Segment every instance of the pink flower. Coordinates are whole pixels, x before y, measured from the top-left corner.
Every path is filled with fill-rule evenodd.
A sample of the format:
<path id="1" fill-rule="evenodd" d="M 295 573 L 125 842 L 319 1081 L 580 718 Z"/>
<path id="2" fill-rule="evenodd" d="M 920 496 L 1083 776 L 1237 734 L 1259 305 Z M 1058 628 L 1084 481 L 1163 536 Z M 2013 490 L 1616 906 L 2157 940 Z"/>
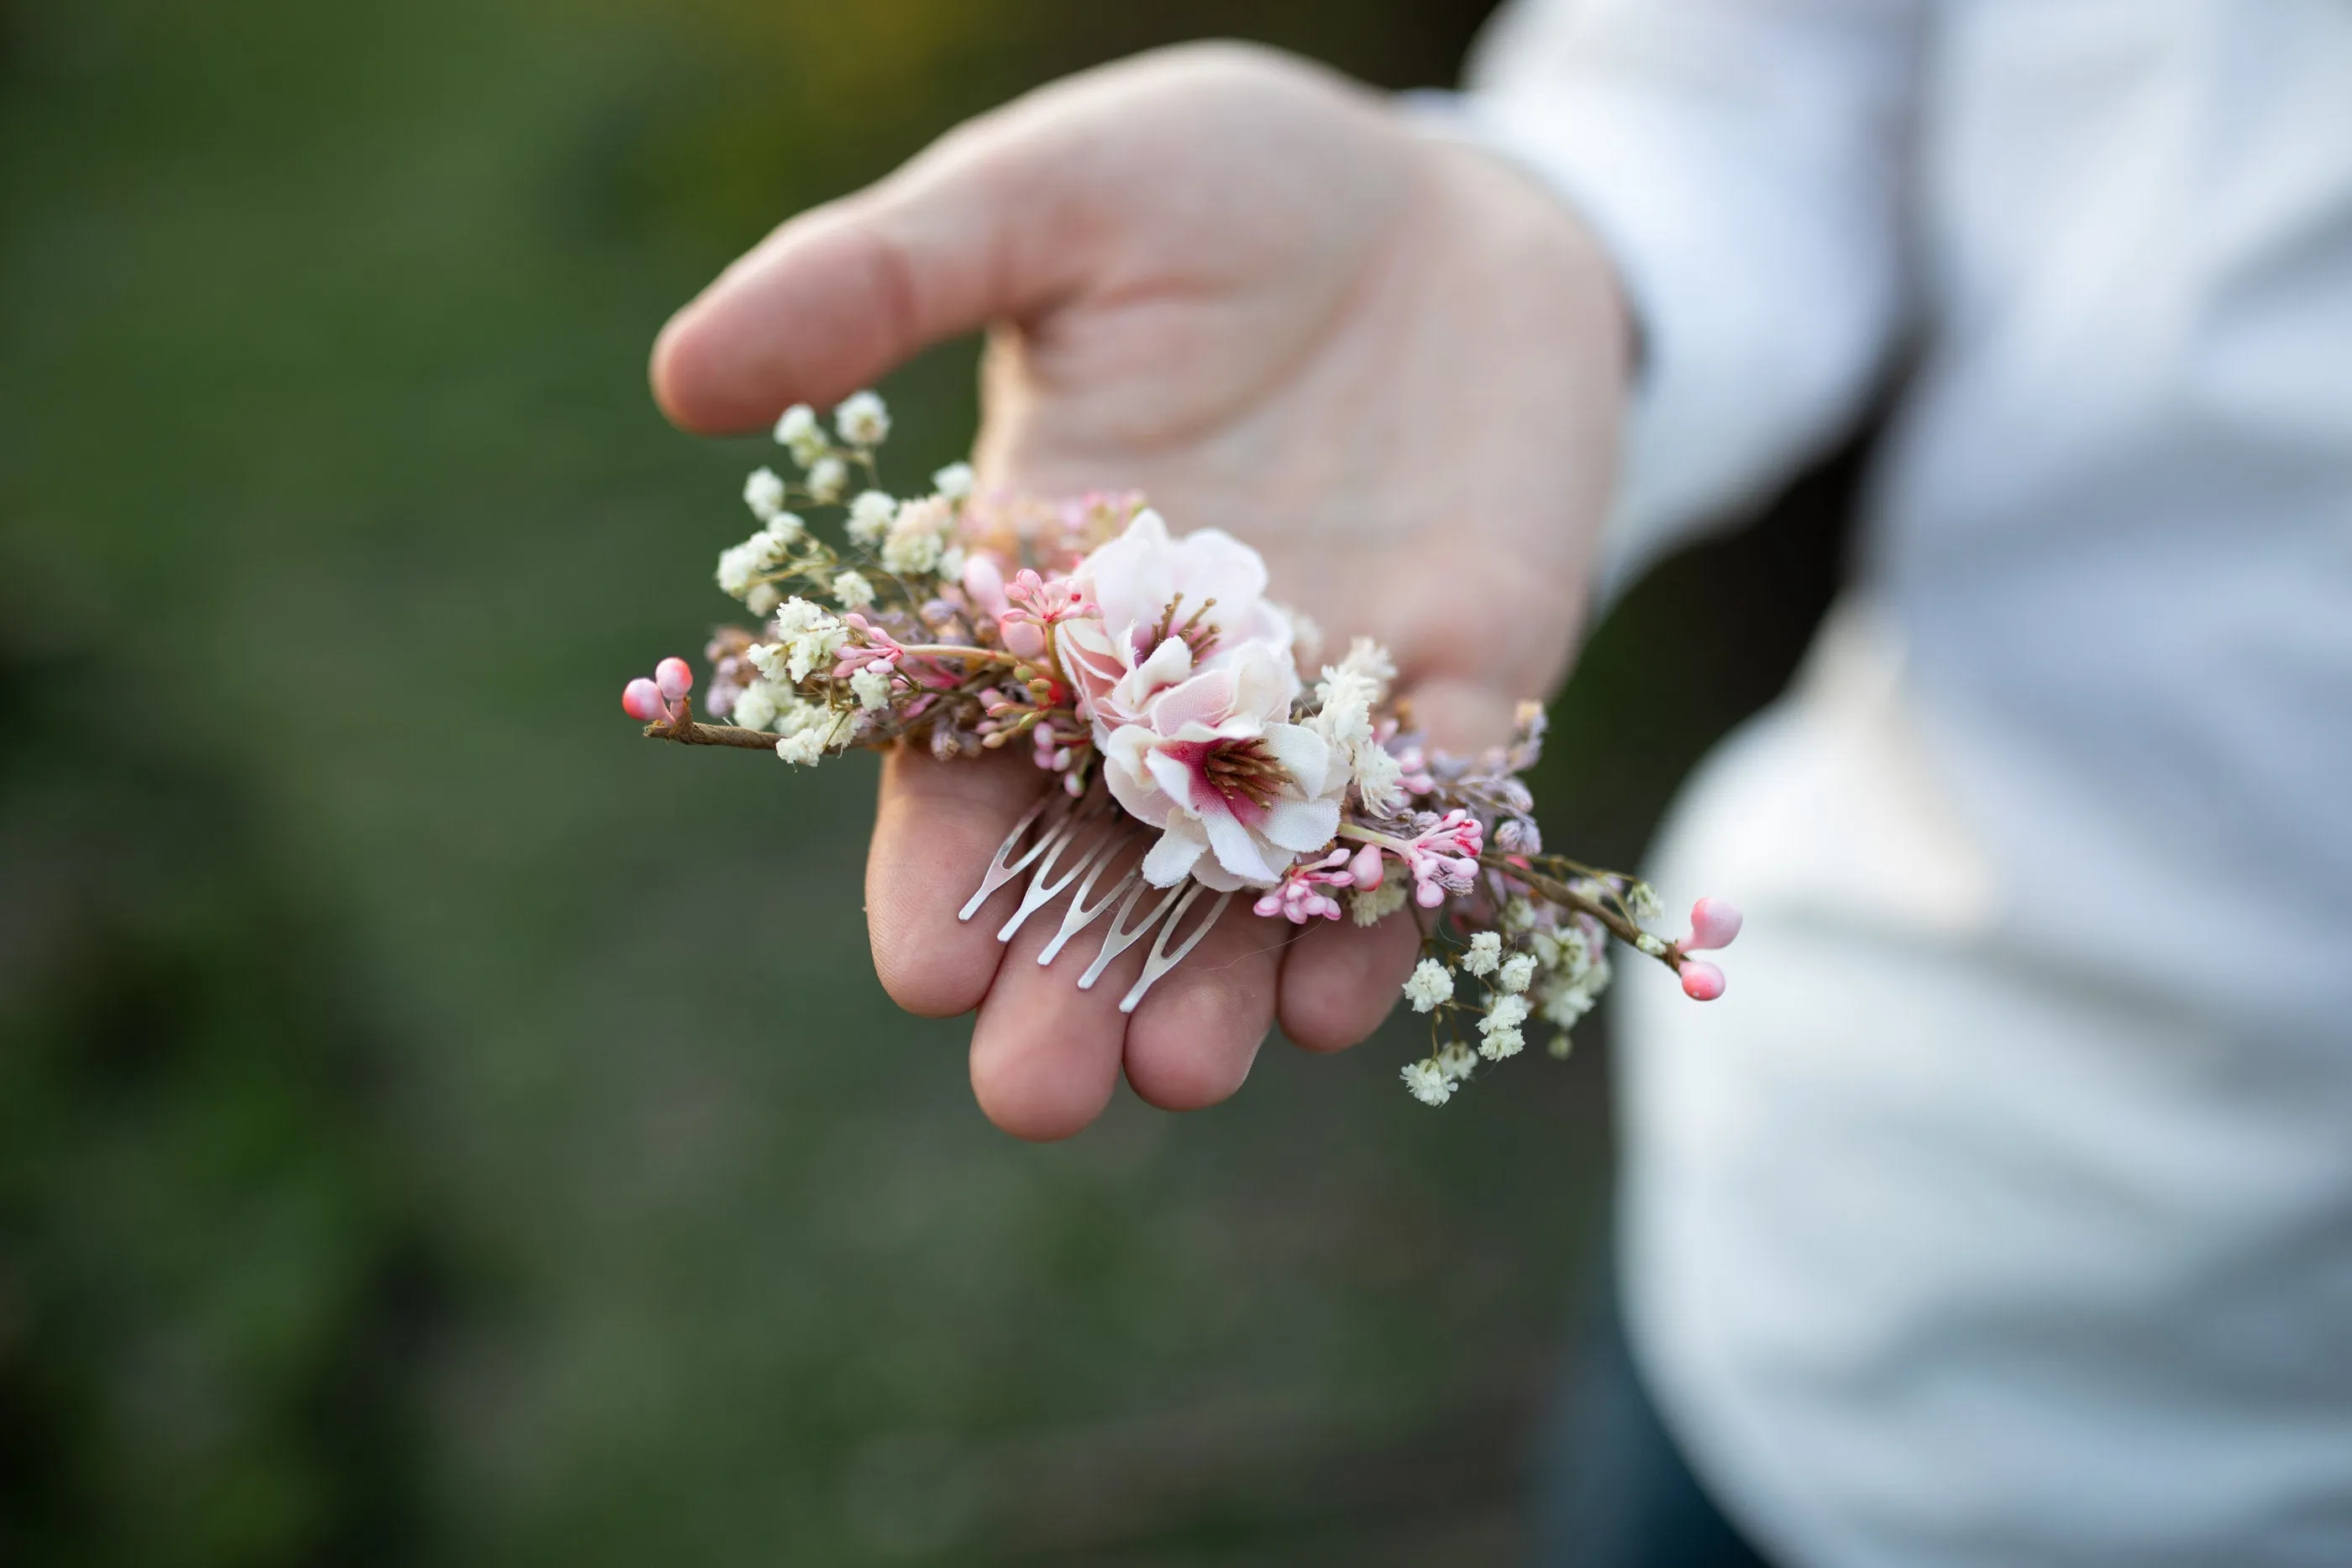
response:
<path id="1" fill-rule="evenodd" d="M 1350 870 L 1339 869 L 1349 862 L 1349 853 L 1345 848 L 1334 848 L 1326 857 L 1311 865 L 1303 861 L 1292 866 L 1276 887 L 1255 902 L 1253 913 L 1268 918 L 1278 915 L 1300 925 L 1318 916 L 1337 920 L 1342 912 L 1339 902 L 1323 890 L 1328 887 L 1348 888 L 1356 881 Z"/>
<path id="2" fill-rule="evenodd" d="M 1194 670 L 1190 649 L 1180 642 L 1171 681 L 1149 699 L 1135 722 L 1121 724 L 1104 737 L 1102 717 L 1094 724 L 1110 792 L 1131 816 L 1163 831 L 1141 868 L 1148 882 L 1164 888 L 1190 874 L 1214 890 L 1275 886 L 1298 854 L 1323 847 L 1335 833 L 1349 778 L 1345 760 L 1312 730 L 1286 721 L 1297 680 L 1286 656 L 1263 642 L 1243 642 L 1220 662 Z"/>
<path id="3" fill-rule="evenodd" d="M 1034 570 L 1023 569 L 1002 591 L 1008 608 L 998 615 L 999 629 L 1006 649 L 1019 658 L 1034 661 L 1045 657 L 1053 627 L 1089 613 L 1082 587 L 1067 578 L 1045 579 Z"/>
<path id="4" fill-rule="evenodd" d="M 1435 908 L 1448 894 L 1464 894 L 1472 891 L 1483 844 L 1483 828 L 1476 818 L 1458 808 L 1439 818 L 1423 818 L 1429 823 L 1413 841 L 1398 850 L 1416 883 L 1414 901 L 1423 908 Z"/>
<path id="5" fill-rule="evenodd" d="M 1068 581 L 1081 612 L 1059 623 L 1057 641 L 1061 662 L 1076 691 L 1078 710 L 1096 726 L 1098 746 L 1119 726 L 1139 723 L 1157 696 L 1195 674 L 1243 656 L 1247 649 L 1276 673 L 1280 698 L 1267 700 L 1284 718 L 1300 686 L 1292 659 L 1293 626 L 1287 614 L 1264 598 L 1267 579 L 1263 560 L 1254 549 L 1219 530 L 1206 528 L 1172 540 L 1158 513 L 1139 511 L 1122 534 L 1081 560 Z"/>

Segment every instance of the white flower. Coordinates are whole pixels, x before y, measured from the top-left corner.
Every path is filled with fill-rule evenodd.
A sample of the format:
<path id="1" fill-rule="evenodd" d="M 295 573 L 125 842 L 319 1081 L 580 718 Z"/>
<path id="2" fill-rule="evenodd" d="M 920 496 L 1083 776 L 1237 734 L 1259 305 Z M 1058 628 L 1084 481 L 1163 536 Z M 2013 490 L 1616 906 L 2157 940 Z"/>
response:
<path id="1" fill-rule="evenodd" d="M 1564 1030 L 1571 1027 L 1593 1008 L 1599 991 L 1605 987 L 1608 976 L 1605 966 L 1596 966 L 1599 983 L 1572 984 L 1559 983 L 1547 986 L 1539 996 L 1543 1019 Z"/>
<path id="2" fill-rule="evenodd" d="M 762 678 L 748 684 L 736 698 L 730 715 L 733 722 L 741 727 L 753 730 L 765 730 L 772 724 L 779 711 L 777 688 Z"/>
<path id="3" fill-rule="evenodd" d="M 755 517 L 765 522 L 776 517 L 782 509 L 785 495 L 784 482 L 772 468 L 762 466 L 751 472 L 745 483 L 743 498 Z"/>
<path id="4" fill-rule="evenodd" d="M 1454 1083 L 1433 1059 L 1403 1066 L 1401 1076 L 1409 1092 L 1421 1103 L 1433 1107 L 1444 1105 L 1454 1091 Z"/>
<path id="5" fill-rule="evenodd" d="M 1636 940 L 1634 944 L 1638 950 L 1652 957 L 1664 957 L 1668 950 L 1668 945 L 1664 939 L 1644 931 Z"/>
<path id="6" fill-rule="evenodd" d="M 809 468 L 807 477 L 810 493 L 814 499 L 822 503 L 831 503 L 838 500 L 848 481 L 848 468 L 842 459 L 828 455 L 818 458 Z"/>
<path id="7" fill-rule="evenodd" d="M 845 531 L 852 541 L 869 549 L 883 538 L 898 511 L 898 504 L 893 497 L 879 490 L 869 489 L 859 494 L 849 505 Z"/>
<path id="8" fill-rule="evenodd" d="M 1635 920 L 1645 925 L 1662 918 L 1664 915 L 1663 904 L 1654 888 L 1645 882 L 1635 881 L 1626 894 L 1627 908 Z"/>
<path id="9" fill-rule="evenodd" d="M 1458 1082 L 1469 1079 L 1478 1061 L 1477 1054 L 1463 1042 L 1455 1040 L 1449 1042 L 1435 1054 L 1434 1062 L 1449 1080 Z"/>
<path id="10" fill-rule="evenodd" d="M 1371 738 L 1371 710 L 1381 695 L 1379 686 L 1360 673 L 1338 666 L 1326 666 L 1315 690 L 1319 709 L 1309 721 L 1333 744 L 1346 748 Z"/>
<path id="11" fill-rule="evenodd" d="M 842 402 L 835 410 L 835 425 L 841 438 L 854 446 L 864 448 L 878 445 L 887 438 L 890 426 L 890 420 L 883 401 L 874 391 L 856 392 Z"/>
<path id="12" fill-rule="evenodd" d="M 1379 744 L 1368 741 L 1354 747 L 1352 754 L 1356 786 L 1366 810 L 1375 817 L 1393 816 L 1408 799 L 1402 786 L 1402 766 Z"/>
<path id="13" fill-rule="evenodd" d="M 1342 671 L 1372 683 L 1383 696 L 1396 674 L 1395 664 L 1384 646 L 1370 637 L 1360 636 L 1351 641 L 1349 651 L 1339 667 Z"/>
<path id="14" fill-rule="evenodd" d="M 821 730 L 812 727 L 782 737 L 776 744 L 775 750 L 780 758 L 788 763 L 803 766 L 814 766 L 822 758 L 825 749 Z"/>
<path id="15" fill-rule="evenodd" d="M 880 711 L 887 708 L 891 689 L 891 677 L 887 673 L 869 666 L 857 671 L 852 675 L 850 684 L 862 709 L 867 711 Z"/>
<path id="16" fill-rule="evenodd" d="M 763 531 L 721 552 L 715 573 L 719 587 L 731 597 L 742 599 L 752 590 L 761 574 L 782 563 L 786 552 L 784 542 Z"/>
<path id="17" fill-rule="evenodd" d="M 969 463 L 956 462 L 937 470 L 932 478 L 938 493 L 953 502 L 963 499 L 971 494 L 975 481 L 974 471 Z"/>
<path id="18" fill-rule="evenodd" d="M 940 564 L 941 551 L 939 535 L 927 531 L 903 531 L 894 533 L 884 545 L 880 557 L 886 569 L 902 576 L 927 573 Z"/>
<path id="19" fill-rule="evenodd" d="M 777 643 L 753 644 L 744 656 L 772 679 L 780 664 L 784 668 L 786 680 L 796 685 L 820 666 L 830 666 L 835 653 L 847 641 L 848 628 L 823 607 L 796 596 L 786 601 L 776 615 Z"/>
<path id="20" fill-rule="evenodd" d="M 1532 954 L 1522 953 L 1514 955 L 1500 965 L 1499 983 L 1504 992 L 1515 994 L 1524 992 L 1531 983 L 1538 967 L 1538 961 Z"/>
<path id="21" fill-rule="evenodd" d="M 763 582 L 753 585 L 744 595 L 743 601 L 747 609 L 755 615 L 764 615 L 775 608 L 781 600 L 781 592 L 772 584 Z"/>
<path id="22" fill-rule="evenodd" d="M 872 606 L 876 601 L 875 591 L 869 581 L 856 570 L 845 570 L 835 578 L 830 586 L 834 598 L 846 610 L 860 610 Z"/>
<path id="23" fill-rule="evenodd" d="M 967 562 L 966 552 L 961 545 L 950 545 L 941 551 L 937 566 L 938 575 L 950 582 L 961 582 Z"/>
<path id="24" fill-rule="evenodd" d="M 1479 932 L 1473 936 L 1460 962 L 1463 969 L 1473 976 L 1483 977 L 1494 973 L 1501 963 L 1501 941 L 1499 936 L 1492 932 Z"/>
<path id="25" fill-rule="evenodd" d="M 834 714 L 813 704 L 802 703 L 795 699 L 793 708 L 783 716 L 784 722 L 778 727 L 785 732 L 775 747 L 779 758 L 787 762 L 803 766 L 814 766 L 834 744 L 847 737 L 854 730 L 849 716 Z"/>
<path id="26" fill-rule="evenodd" d="M 1574 1043 L 1570 1033 L 1563 1030 L 1555 1034 L 1547 1044 L 1547 1053 L 1555 1060 L 1563 1061 L 1569 1060 Z"/>
<path id="27" fill-rule="evenodd" d="M 1436 958 L 1423 958 L 1416 967 L 1402 987 L 1402 993 L 1416 1013 L 1428 1013 L 1440 1004 L 1451 998 L 1454 988 L 1454 980 L 1451 970 Z"/>
<path id="28" fill-rule="evenodd" d="M 1498 1061 L 1518 1053 L 1523 1049 L 1524 1040 L 1521 1029 L 1530 1010 L 1526 998 L 1515 995 L 1506 995 L 1495 998 L 1477 1026 L 1483 1040 L 1478 1053 L 1491 1061 Z"/>
<path id="29" fill-rule="evenodd" d="M 1408 878 L 1391 874 L 1374 888 L 1355 891 L 1350 896 L 1349 906 L 1353 922 L 1360 926 L 1370 926 L 1403 907 L 1409 900 Z"/>
<path id="30" fill-rule="evenodd" d="M 805 403 L 796 403 L 786 409 L 778 420 L 773 432 L 774 441 L 791 450 L 805 467 L 810 459 L 800 455 L 813 448 L 820 452 L 824 444 L 824 438 L 813 409 Z"/>
<path id="31" fill-rule="evenodd" d="M 803 533 L 805 526 L 802 518 L 790 511 L 780 511 L 766 520 L 765 533 L 787 545 L 797 539 Z"/>

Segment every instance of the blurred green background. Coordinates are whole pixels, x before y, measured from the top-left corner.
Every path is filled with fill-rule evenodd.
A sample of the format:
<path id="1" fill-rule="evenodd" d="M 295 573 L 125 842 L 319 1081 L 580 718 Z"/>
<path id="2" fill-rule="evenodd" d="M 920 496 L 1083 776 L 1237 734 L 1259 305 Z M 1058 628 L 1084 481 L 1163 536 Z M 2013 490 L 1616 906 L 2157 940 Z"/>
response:
<path id="1" fill-rule="evenodd" d="M 872 979 L 856 909 L 871 758 L 808 774 L 639 744 L 614 702 L 618 684 L 724 614 L 706 562 L 743 529 L 736 492 L 751 447 L 693 442 L 663 425 L 643 391 L 644 355 L 664 315 L 782 215 L 878 175 L 958 120 L 1072 68 L 1183 37 L 1257 37 L 1391 87 L 1448 83 L 1484 7 L 1433 0 L 1170 0 L 1153 6 L 947 0 L 0 0 L 0 1562 L 10 1565 L 1510 1563 L 1524 1542 L 1530 1432 L 1570 1351 L 1566 1327 L 1606 1211 L 1605 1062 L 1527 1061 L 1437 1116 L 1398 1090 L 1402 1040 L 1322 1061 L 1271 1044 L 1238 1101 L 1179 1120 L 1127 1099 L 1070 1145 L 1033 1149 L 993 1133 L 969 1103 L 961 1026 L 900 1018 Z M 1780 685 L 1832 575 L 1838 476 L 1797 517 L 1682 559 L 1617 610 L 1559 705 L 1542 808 L 1556 841 L 1624 862 L 1705 742 Z M 971 345 L 939 350 L 890 381 L 898 473 L 956 456 L 975 419 Z"/>

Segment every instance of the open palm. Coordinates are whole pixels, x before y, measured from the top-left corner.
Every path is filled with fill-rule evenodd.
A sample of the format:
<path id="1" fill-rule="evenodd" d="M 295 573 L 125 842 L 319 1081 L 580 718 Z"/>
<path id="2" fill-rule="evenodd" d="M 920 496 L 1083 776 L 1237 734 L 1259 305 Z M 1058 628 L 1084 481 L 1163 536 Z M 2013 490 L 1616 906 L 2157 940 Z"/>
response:
<path id="1" fill-rule="evenodd" d="M 1167 51 L 1060 83 L 958 130 L 882 184 L 788 222 L 674 319 L 655 350 L 656 393 L 681 425 L 721 431 L 763 424 L 791 402 L 836 399 L 933 340 L 989 324 L 978 467 L 983 483 L 1041 495 L 1137 487 L 1181 529 L 1215 525 L 1254 543 L 1266 555 L 1276 595 L 1313 616 L 1335 643 L 1365 632 L 1388 644 L 1427 728 L 1457 744 L 1496 738 L 1518 698 L 1545 692 L 1566 669 L 1607 484 L 1626 354 L 1623 316 L 1600 252 L 1561 204 L 1483 155 L 1413 135 L 1385 105 L 1321 71 L 1260 51 L 1223 45 Z M 1236 906 L 1131 1017 L 1116 1010 L 1125 976 L 1077 991 L 1076 952 L 1042 969 L 1034 960 L 1054 923 L 1033 920 L 1009 947 L 954 916 L 1001 840 L 1047 780 L 1021 758 L 949 764 L 905 752 L 887 758 L 866 886 L 876 965 L 896 1000 L 935 1017 L 974 1009 L 972 1086 L 990 1117 L 1024 1137 L 1064 1136 L 1098 1114 L 1122 1070 L 1143 1098 L 1174 1109 L 1213 1103 L 1240 1085 L 1271 1022 L 1313 1050 L 1352 1045 L 1385 1017 L 1417 942 L 1407 915 L 1365 931 L 1342 921 L 1299 933 Z"/>

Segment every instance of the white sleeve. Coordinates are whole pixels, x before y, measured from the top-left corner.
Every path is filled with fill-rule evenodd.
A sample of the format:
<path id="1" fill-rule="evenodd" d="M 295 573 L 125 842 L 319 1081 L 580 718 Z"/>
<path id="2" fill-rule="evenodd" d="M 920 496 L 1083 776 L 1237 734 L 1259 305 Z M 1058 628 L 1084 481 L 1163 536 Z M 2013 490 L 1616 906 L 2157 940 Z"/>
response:
<path id="1" fill-rule="evenodd" d="M 1613 257 L 1640 328 L 1643 353 L 1600 581 L 1610 594 L 1678 538 L 1751 501 L 1842 436 L 1865 402 L 1898 340 L 1906 296 L 1902 214 L 1920 16 L 1918 0 L 1517 0 L 1493 21 L 1473 55 L 1467 91 L 1436 110 L 1434 123 L 1526 166 L 1580 210 Z"/>

